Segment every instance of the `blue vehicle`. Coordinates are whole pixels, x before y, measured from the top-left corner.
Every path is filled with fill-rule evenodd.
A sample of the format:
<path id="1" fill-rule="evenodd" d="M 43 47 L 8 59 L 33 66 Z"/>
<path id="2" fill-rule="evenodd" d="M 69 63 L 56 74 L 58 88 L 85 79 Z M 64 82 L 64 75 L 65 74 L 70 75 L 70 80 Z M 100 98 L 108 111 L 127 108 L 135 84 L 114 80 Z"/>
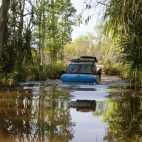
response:
<path id="1" fill-rule="evenodd" d="M 73 59 L 69 65 L 66 71 L 61 77 L 62 84 L 63 83 L 67 82 L 70 83 L 89 83 L 98 84 L 100 82 L 101 78 L 101 67 L 98 71 L 96 66 L 95 64 L 97 61 L 96 57 L 88 56 L 81 56 L 81 57 L 77 59 Z"/>

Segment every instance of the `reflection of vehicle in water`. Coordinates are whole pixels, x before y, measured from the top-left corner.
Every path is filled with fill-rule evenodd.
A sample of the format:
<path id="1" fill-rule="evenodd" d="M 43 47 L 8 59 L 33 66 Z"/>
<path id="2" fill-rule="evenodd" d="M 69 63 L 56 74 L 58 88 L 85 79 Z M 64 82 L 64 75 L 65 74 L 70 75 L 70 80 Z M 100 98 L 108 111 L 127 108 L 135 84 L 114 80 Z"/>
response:
<path id="1" fill-rule="evenodd" d="M 71 101 L 71 106 L 72 108 L 76 108 L 77 112 L 78 111 L 84 112 L 95 111 L 96 107 L 96 101 L 94 100 L 79 100 L 75 101 Z"/>
<path id="2" fill-rule="evenodd" d="M 101 68 L 97 70 L 97 68 L 95 64 L 97 61 L 96 57 L 88 56 L 81 56 L 81 57 L 77 59 L 73 59 L 69 65 L 66 71 L 67 72 L 62 72 L 64 73 L 61 77 L 61 79 L 63 83 L 65 82 L 82 83 L 94 83 L 96 84 L 100 82 L 101 78 Z"/>

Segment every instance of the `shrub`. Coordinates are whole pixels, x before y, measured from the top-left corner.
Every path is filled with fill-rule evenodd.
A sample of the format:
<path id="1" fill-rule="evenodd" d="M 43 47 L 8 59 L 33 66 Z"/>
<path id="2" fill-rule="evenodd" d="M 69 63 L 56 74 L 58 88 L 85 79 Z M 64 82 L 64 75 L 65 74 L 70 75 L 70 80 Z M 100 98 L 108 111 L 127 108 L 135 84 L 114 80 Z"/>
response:
<path id="1" fill-rule="evenodd" d="M 108 60 L 105 65 L 103 69 L 104 72 L 109 75 L 120 75 L 120 65 L 117 63 L 113 63 L 109 60 Z"/>
<path id="2" fill-rule="evenodd" d="M 58 61 L 53 65 L 50 64 L 46 66 L 45 71 L 46 77 L 52 79 L 60 79 L 61 75 L 63 74 L 60 72 L 66 69 L 66 65 L 61 61 Z"/>

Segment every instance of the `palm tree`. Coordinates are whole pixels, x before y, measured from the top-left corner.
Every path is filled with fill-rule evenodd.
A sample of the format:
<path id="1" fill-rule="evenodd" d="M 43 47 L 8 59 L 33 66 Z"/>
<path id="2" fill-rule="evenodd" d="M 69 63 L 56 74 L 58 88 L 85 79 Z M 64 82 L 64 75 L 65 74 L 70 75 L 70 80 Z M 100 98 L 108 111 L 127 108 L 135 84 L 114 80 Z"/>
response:
<path id="1" fill-rule="evenodd" d="M 130 1 L 124 0 L 109 0 L 111 1 L 105 0 L 105 2 L 100 0 L 99 4 L 100 3 L 105 6 L 105 11 L 103 15 L 103 19 L 105 23 L 105 32 L 108 33 L 112 32 L 113 37 L 117 43 L 118 46 L 117 46 L 121 54 L 121 60 L 123 64 L 127 70 L 130 78 L 134 79 L 136 81 L 141 82 L 142 70 L 142 22 L 142 0 L 128 0 Z"/>

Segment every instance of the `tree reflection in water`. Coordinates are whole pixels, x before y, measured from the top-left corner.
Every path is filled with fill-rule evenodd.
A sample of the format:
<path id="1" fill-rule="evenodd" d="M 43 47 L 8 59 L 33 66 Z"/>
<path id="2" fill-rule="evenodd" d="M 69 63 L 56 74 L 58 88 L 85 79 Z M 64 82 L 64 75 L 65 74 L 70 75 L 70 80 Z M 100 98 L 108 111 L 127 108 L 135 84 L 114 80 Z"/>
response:
<path id="1" fill-rule="evenodd" d="M 121 93 L 111 93 L 109 94 L 109 98 L 107 101 L 108 105 L 109 103 L 109 108 L 103 117 L 104 117 L 104 122 L 107 123 L 108 127 L 106 131 L 107 131 L 107 135 L 104 137 L 104 141 L 113 142 L 134 142 L 137 138 L 137 142 L 142 141 L 141 137 L 142 131 L 142 102 L 140 94 L 135 92 L 125 92 Z"/>
<path id="2" fill-rule="evenodd" d="M 74 132 L 73 127 L 76 125 L 72 122 L 70 114 L 70 99 L 69 95 L 67 91 L 61 91 L 55 90 L 55 87 L 51 87 L 50 89 L 46 89 L 42 88 L 23 91 L 12 91 L 8 93 L 2 92 L 0 94 L 1 99 L 0 102 L 0 136 L 1 140 L 8 141 L 17 141 L 15 142 L 25 141 L 48 142 L 56 142 L 69 142 L 73 138 L 73 134 Z"/>

